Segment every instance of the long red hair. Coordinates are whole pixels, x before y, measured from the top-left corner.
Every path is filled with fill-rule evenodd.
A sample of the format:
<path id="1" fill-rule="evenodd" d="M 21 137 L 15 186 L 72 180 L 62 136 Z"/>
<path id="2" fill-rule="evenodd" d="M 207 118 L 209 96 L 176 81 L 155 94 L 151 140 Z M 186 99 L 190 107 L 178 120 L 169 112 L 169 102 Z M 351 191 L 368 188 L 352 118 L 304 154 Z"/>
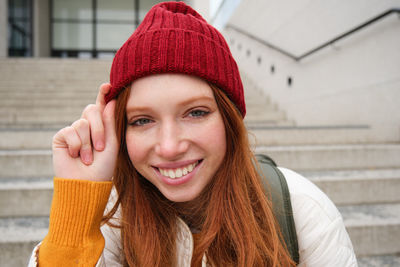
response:
<path id="1" fill-rule="evenodd" d="M 128 87 L 117 97 L 116 114 L 116 127 L 117 135 L 121 140 L 119 153 L 113 181 L 118 194 L 118 199 L 114 207 L 104 220 L 111 218 L 119 206 L 121 210 L 121 216 L 120 220 L 121 236 L 126 266 L 174 266 L 176 262 L 176 254 L 177 216 L 181 217 L 189 224 L 200 231 L 196 238 L 192 261 L 192 266 L 201 266 L 203 255 L 206 255 L 208 263 L 212 266 L 271 266 L 278 267 L 295 266 L 289 255 L 285 246 L 281 241 L 282 237 L 271 207 L 271 203 L 266 196 L 258 173 L 254 164 L 256 161 L 249 145 L 247 132 L 240 113 L 226 95 L 221 90 L 210 84 L 225 126 L 227 146 L 225 158 L 211 182 L 196 199 L 183 205 L 169 201 L 155 187 L 136 171 L 128 156 L 125 140 L 125 134 L 127 122 L 125 109 L 130 91 Z"/>

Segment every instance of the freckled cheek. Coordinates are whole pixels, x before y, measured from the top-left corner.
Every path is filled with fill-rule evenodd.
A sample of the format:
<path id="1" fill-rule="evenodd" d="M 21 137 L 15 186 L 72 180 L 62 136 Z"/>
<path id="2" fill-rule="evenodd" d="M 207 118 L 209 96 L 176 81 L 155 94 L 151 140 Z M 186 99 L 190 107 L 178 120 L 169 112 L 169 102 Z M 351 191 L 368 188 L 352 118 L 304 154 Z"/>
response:
<path id="1" fill-rule="evenodd" d="M 135 164 L 143 162 L 146 158 L 146 157 L 148 150 L 148 146 L 147 142 L 150 140 L 147 137 L 147 141 L 144 136 L 139 135 L 129 134 L 127 131 L 126 138 L 126 143 L 129 156 L 132 163 Z"/>
<path id="2" fill-rule="evenodd" d="M 215 125 L 214 131 L 210 131 L 209 141 L 212 146 L 217 150 L 217 154 L 221 156 L 224 156 L 226 151 L 226 137 L 225 128 L 222 122 L 222 120 L 221 123 L 216 124 L 218 125 Z"/>
<path id="3" fill-rule="evenodd" d="M 192 140 L 199 144 L 203 147 L 216 152 L 218 155 L 225 154 L 226 148 L 226 141 L 225 128 L 221 118 L 221 121 L 217 120 L 192 130 L 191 132 Z"/>

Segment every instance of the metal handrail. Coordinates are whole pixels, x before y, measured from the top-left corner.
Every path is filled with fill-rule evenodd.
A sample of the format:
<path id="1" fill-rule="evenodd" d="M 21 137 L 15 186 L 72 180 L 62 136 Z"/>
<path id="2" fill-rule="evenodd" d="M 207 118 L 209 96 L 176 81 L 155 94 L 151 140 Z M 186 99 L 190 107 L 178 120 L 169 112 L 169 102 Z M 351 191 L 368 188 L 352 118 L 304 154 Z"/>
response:
<path id="1" fill-rule="evenodd" d="M 230 28 L 245 35 L 250 38 L 262 44 L 283 54 L 295 60 L 295 61 L 299 61 L 312 54 L 328 46 L 333 44 L 339 40 L 343 39 L 351 34 L 356 32 L 377 21 L 393 13 L 400 13 L 400 8 L 394 8 L 386 11 L 372 18 L 358 26 L 353 28 L 346 32 L 336 37 L 331 40 L 324 43 L 299 56 L 294 55 L 289 52 L 282 49 L 274 45 L 251 34 L 246 31 L 239 28 L 231 24 L 227 24 L 226 28 Z"/>

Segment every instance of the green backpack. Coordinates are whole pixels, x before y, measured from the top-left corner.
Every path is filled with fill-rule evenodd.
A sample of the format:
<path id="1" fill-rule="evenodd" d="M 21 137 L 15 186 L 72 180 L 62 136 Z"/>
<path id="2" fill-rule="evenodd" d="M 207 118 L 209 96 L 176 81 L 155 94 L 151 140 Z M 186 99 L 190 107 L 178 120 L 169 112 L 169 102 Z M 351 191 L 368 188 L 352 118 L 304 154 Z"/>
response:
<path id="1" fill-rule="evenodd" d="M 290 196 L 285 177 L 277 167 L 276 163 L 268 156 L 257 154 L 256 158 L 261 169 L 259 173 L 262 173 L 263 183 L 265 190 L 269 193 L 273 206 L 274 213 L 279 223 L 284 240 L 292 259 L 298 264 L 299 262 L 299 257 L 297 237 L 295 227 L 290 199 Z"/>

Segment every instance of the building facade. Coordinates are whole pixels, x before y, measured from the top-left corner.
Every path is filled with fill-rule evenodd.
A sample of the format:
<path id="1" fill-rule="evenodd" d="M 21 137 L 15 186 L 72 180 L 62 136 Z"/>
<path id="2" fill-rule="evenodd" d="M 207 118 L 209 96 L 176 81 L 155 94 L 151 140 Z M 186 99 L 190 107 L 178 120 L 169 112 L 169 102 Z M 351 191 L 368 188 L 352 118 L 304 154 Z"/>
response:
<path id="1" fill-rule="evenodd" d="M 97 58 L 112 57 L 121 44 L 130 36 L 152 6 L 163 1 L 157 0 L 71 0 L 67 1 L 59 0 L 0 0 L 0 57 L 64 57 Z M 202 13 L 207 14 L 208 1 L 184 1 L 193 6 Z"/>

